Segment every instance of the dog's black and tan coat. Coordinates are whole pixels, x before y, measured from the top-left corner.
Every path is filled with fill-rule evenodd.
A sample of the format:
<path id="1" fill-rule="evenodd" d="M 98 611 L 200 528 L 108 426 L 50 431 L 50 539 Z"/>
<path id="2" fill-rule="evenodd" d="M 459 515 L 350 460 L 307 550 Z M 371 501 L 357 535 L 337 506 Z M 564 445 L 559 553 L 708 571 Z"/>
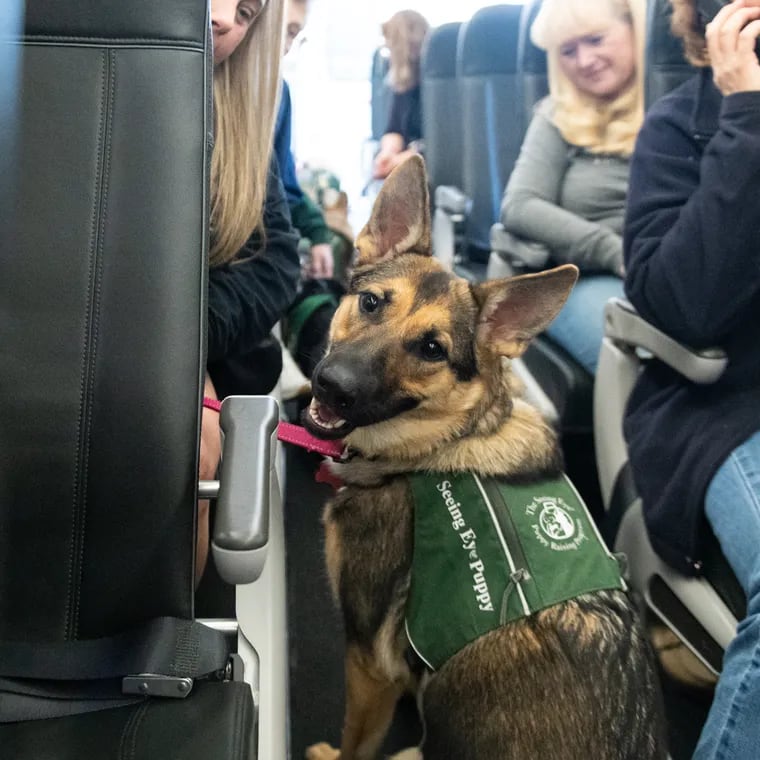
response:
<path id="1" fill-rule="evenodd" d="M 324 517 L 328 574 L 345 620 L 347 710 L 340 752 L 322 743 L 307 750 L 308 760 L 368 760 L 376 756 L 401 693 L 420 688 L 425 737 L 419 751 L 425 760 L 647 760 L 666 757 L 661 702 L 649 648 L 632 603 L 623 591 L 596 592 L 557 605 L 486 634 L 464 648 L 432 675 L 415 665 L 403 627 L 413 549 L 413 503 L 404 473 L 425 470 L 496 475 L 523 481 L 556 474 L 562 466 L 554 431 L 517 395 L 508 364 L 560 311 L 578 275 L 575 267 L 565 266 L 543 273 L 473 285 L 445 270 L 431 255 L 428 196 L 423 162 L 414 157 L 394 171 L 379 194 L 370 220 L 357 240 L 358 260 L 350 290 L 333 319 L 328 352 L 313 375 L 314 400 L 305 417 L 308 427 L 322 437 L 343 437 L 355 455 L 337 470 L 345 485 L 326 508 Z"/>

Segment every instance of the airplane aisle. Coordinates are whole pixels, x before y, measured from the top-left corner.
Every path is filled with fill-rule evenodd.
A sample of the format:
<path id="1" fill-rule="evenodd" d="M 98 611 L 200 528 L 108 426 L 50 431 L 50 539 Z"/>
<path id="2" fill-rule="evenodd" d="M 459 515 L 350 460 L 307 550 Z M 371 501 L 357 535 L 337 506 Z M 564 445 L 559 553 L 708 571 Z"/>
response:
<path id="1" fill-rule="evenodd" d="M 286 447 L 287 491 L 285 501 L 285 520 L 287 555 L 288 623 L 290 636 L 291 708 L 291 756 L 294 760 L 303 758 L 306 747 L 318 741 L 328 741 L 334 745 L 338 744 L 343 718 L 343 660 L 344 642 L 341 618 L 330 594 L 323 556 L 322 508 L 332 489 L 314 481 L 313 474 L 320 461 L 320 457 L 292 447 Z M 409 698 L 401 703 L 391 732 L 384 747 L 384 752 L 394 752 L 415 744 L 421 737 L 414 702 Z"/>

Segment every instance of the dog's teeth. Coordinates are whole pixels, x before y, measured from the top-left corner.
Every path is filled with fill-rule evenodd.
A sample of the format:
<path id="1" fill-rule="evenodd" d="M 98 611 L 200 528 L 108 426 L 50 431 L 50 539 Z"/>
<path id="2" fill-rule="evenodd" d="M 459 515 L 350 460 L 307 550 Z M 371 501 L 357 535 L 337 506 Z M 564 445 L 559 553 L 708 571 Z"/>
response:
<path id="1" fill-rule="evenodd" d="M 335 429 L 345 424 L 345 420 L 339 418 L 327 410 L 324 412 L 330 415 L 331 419 L 327 419 L 321 415 L 322 408 L 316 400 L 312 400 L 309 409 L 310 416 L 313 422 L 327 429 Z"/>

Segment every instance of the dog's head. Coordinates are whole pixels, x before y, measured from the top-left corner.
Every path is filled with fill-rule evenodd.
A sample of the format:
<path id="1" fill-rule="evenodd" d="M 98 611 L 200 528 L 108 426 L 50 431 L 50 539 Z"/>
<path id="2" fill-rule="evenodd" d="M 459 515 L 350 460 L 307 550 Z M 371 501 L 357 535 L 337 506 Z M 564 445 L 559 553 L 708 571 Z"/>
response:
<path id="1" fill-rule="evenodd" d="M 473 418 L 484 415 L 496 405 L 507 412 L 511 405 L 502 357 L 514 358 L 523 353 L 532 337 L 544 329 L 561 309 L 577 278 L 577 269 L 569 264 L 543 273 L 490 281 L 475 286 L 449 272 L 432 255 L 429 205 L 424 163 L 415 156 L 398 167 L 385 182 L 373 208 L 371 218 L 357 239 L 358 260 L 349 289 L 332 321 L 327 352 L 312 374 L 314 400 L 305 414 L 305 424 L 314 434 L 326 438 L 349 437 L 348 442 L 369 454 L 402 448 L 422 439 L 433 445 L 473 430 Z"/>

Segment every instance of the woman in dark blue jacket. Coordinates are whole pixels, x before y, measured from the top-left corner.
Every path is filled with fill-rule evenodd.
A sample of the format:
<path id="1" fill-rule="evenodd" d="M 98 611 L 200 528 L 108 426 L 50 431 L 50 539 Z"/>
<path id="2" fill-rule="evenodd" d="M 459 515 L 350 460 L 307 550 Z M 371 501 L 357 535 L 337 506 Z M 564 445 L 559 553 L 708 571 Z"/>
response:
<path id="1" fill-rule="evenodd" d="M 695 386 L 656 360 L 649 364 L 637 384 L 627 410 L 625 427 L 636 484 L 642 496 L 652 543 L 664 558 L 685 573 L 699 574 L 705 529 L 711 526 L 747 595 L 749 610 L 727 652 L 713 705 L 694 758 L 757 758 L 760 745 L 760 460 L 760 66 L 753 47 L 760 32 L 760 0 L 738 0 L 723 8 L 707 28 L 695 8 L 695 0 L 672 0 L 675 32 L 684 38 L 688 58 L 703 69 L 692 79 L 653 106 L 642 128 L 632 162 L 625 236 L 626 294 L 642 316 L 678 340 L 695 348 L 721 346 L 730 358 L 726 373 L 714 386 Z"/>

